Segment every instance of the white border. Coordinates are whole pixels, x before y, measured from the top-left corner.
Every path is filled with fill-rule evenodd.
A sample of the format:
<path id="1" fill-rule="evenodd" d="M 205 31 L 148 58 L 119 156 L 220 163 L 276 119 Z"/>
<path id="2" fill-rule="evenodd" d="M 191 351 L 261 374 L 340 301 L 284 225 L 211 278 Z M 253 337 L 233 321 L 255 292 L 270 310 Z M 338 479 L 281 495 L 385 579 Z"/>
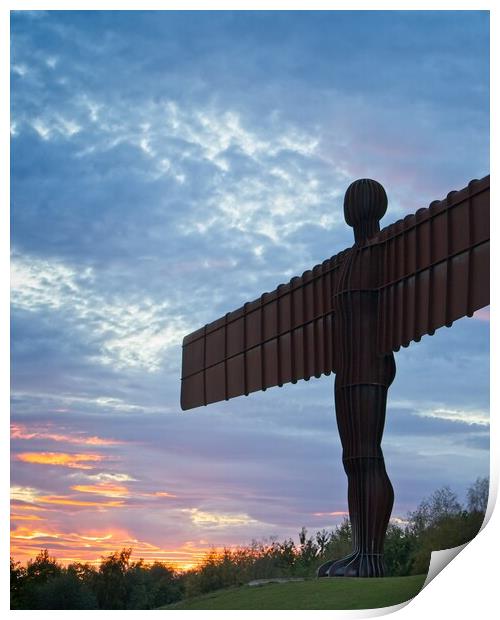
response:
<path id="1" fill-rule="evenodd" d="M 422 616 L 442 614 L 453 616 L 482 615 L 491 617 L 491 610 L 497 607 L 497 556 L 499 544 L 500 519 L 498 510 L 492 511 L 498 488 L 498 455 L 495 449 L 499 442 L 498 420 L 492 415 L 491 428 L 491 479 L 489 512 L 491 516 L 490 521 L 474 540 L 464 548 L 454 560 L 410 603 L 382 610 L 346 611 L 257 611 L 260 617 L 302 617 L 319 616 L 341 618 L 371 617 L 394 612 L 403 620 L 420 620 Z M 491 26 L 491 63 L 498 55 L 498 44 L 495 36 L 498 32 L 498 12 L 492 2 L 450 1 L 434 1 L 406 2 L 403 8 L 398 2 L 333 2 L 313 0 L 307 3 L 297 1 L 207 2 L 188 0 L 172 2 L 149 0 L 141 2 L 103 0 L 80 2 L 11 0 L 0 8 L 0 76 L 2 84 L 8 85 L 10 60 L 9 43 L 9 10 L 137 9 L 148 10 L 198 10 L 202 9 L 275 10 L 394 10 L 490 10 Z M 0 387 L 5 415 L 2 430 L 7 429 L 6 435 L 2 434 L 2 442 L 8 435 L 9 387 L 9 264 L 9 228 L 8 213 L 5 207 L 9 199 L 9 102 L 5 95 L 1 99 L 2 112 L 1 116 L 4 141 L 1 184 L 4 196 L 0 234 L 0 248 L 2 295 L 0 306 L 0 321 L 2 342 L 0 362 Z M 7 536 L 1 536 L 2 577 L 2 607 L 8 609 Z M 491 378 L 500 376 L 496 356 L 498 336 L 494 311 L 491 322 Z M 493 226 L 492 265 L 498 264 L 498 253 L 495 242 L 498 221 L 495 208 L 497 195 L 494 175 L 492 189 L 493 206 L 491 217 Z M 169 615 L 181 613 L 183 618 L 200 617 L 211 619 L 235 613 L 218 611 L 180 611 L 168 610 Z M 10 612 L 19 617 L 67 615 L 67 611 Z M 2 450 L 2 479 L 8 483 L 9 452 L 7 441 Z M 498 80 L 493 69 L 491 75 L 492 110 L 498 109 L 497 92 Z M 1 516 L 8 520 L 8 494 L 2 493 Z M 497 408 L 497 392 L 494 381 L 491 381 L 492 398 L 491 407 L 493 413 Z M 498 135 L 496 117 L 492 114 L 491 126 L 493 139 Z M 254 618 L 255 611 L 238 611 L 239 616 Z M 496 286 L 492 281 L 492 307 L 496 307 Z M 495 169 L 496 149 L 492 147 L 492 173 Z M 115 612 L 91 611 L 93 617 Z M 143 615 L 145 611 L 128 611 L 129 616 Z M 88 612 L 71 612 L 82 616 Z"/>

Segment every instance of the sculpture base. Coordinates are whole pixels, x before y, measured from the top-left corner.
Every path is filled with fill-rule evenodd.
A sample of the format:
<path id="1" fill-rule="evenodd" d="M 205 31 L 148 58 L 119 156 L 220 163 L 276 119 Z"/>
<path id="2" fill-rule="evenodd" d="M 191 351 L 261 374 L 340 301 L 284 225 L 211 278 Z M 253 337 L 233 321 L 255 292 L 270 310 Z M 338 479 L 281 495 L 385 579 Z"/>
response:
<path id="1" fill-rule="evenodd" d="M 382 554 L 371 554 L 360 552 L 356 552 L 339 560 L 326 562 L 319 567 L 317 573 L 317 578 L 328 577 L 358 577 L 365 578 L 384 577 L 386 573 L 386 569 Z"/>

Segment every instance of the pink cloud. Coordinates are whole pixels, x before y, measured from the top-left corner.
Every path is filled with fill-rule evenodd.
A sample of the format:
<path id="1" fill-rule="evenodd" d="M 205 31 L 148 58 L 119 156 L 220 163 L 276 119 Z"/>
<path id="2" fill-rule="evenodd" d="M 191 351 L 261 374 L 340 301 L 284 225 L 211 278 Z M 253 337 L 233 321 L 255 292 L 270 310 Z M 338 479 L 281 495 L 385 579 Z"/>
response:
<path id="1" fill-rule="evenodd" d="M 78 434 L 72 435 L 53 432 L 48 428 L 44 427 L 37 429 L 29 430 L 26 425 L 13 423 L 11 425 L 11 439 L 31 440 L 36 439 L 47 439 L 58 442 L 62 442 L 71 444 L 105 446 L 122 444 L 126 442 L 113 439 L 108 439 L 95 436 L 86 436 Z"/>

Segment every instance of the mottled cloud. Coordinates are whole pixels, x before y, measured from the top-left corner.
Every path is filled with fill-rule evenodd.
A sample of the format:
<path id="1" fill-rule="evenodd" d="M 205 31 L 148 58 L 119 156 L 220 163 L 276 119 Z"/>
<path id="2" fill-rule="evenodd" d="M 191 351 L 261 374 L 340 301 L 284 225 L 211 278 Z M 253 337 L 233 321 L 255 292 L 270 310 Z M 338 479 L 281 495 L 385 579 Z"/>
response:
<path id="1" fill-rule="evenodd" d="M 91 268 L 87 268 L 83 274 L 58 262 L 39 261 L 25 257 L 21 258 L 14 256 L 11 262 L 11 297 L 13 306 L 33 312 L 38 310 L 67 311 L 71 324 L 76 327 L 84 323 L 92 326 L 93 338 L 99 340 L 99 353 L 96 361 L 106 364 L 114 363 L 117 367 L 129 366 L 143 368 L 147 370 L 157 370 L 163 351 L 170 346 L 177 346 L 186 329 L 183 319 L 168 312 L 168 301 L 158 306 L 148 299 L 134 302 L 129 299 L 111 298 L 107 299 L 96 292 L 93 286 L 95 278 Z"/>

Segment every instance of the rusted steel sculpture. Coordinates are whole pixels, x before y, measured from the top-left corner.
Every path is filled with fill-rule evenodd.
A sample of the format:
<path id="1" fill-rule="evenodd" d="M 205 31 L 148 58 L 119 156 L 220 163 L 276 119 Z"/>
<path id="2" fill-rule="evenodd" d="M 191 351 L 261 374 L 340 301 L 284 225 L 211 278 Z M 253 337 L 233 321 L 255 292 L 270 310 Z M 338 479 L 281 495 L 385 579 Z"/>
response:
<path id="1" fill-rule="evenodd" d="M 381 446 L 388 389 L 395 376 L 394 352 L 445 325 L 449 327 L 460 317 L 469 316 L 489 303 L 489 175 L 479 181 L 475 180 L 459 192 L 450 192 L 445 200 L 435 202 L 380 231 L 379 222 L 388 207 L 385 189 L 376 181 L 362 179 L 350 184 L 344 202 L 345 221 L 354 229 L 355 244 L 285 284 L 185 337 L 183 345 L 181 408 L 189 409 L 290 382 L 335 372 L 335 408 L 343 452 L 343 462 L 348 481 L 348 506 L 353 535 L 353 553 L 344 559 L 329 562 L 320 567 L 318 576 L 348 576 L 377 577 L 384 576 L 383 543 L 393 504 L 393 489 L 386 472 Z"/>

